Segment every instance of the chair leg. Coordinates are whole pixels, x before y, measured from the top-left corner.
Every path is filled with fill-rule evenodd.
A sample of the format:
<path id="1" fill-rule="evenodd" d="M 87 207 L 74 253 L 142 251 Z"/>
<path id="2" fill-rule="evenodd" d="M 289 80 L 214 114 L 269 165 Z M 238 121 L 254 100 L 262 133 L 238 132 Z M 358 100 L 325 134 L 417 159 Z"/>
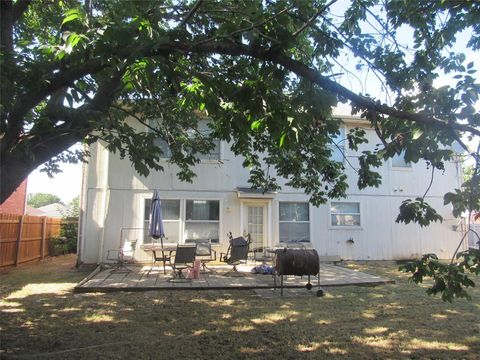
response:
<path id="1" fill-rule="evenodd" d="M 201 273 L 205 274 L 206 273 L 214 273 L 216 272 L 212 269 L 208 267 L 207 267 L 205 262 L 202 262 L 202 269 Z"/>
<path id="2" fill-rule="evenodd" d="M 236 265 L 233 265 L 233 268 L 229 271 L 224 274 L 223 275 L 223 276 L 227 276 L 229 275 L 235 277 L 240 277 L 245 275 L 241 273 L 240 273 L 237 268 Z"/>

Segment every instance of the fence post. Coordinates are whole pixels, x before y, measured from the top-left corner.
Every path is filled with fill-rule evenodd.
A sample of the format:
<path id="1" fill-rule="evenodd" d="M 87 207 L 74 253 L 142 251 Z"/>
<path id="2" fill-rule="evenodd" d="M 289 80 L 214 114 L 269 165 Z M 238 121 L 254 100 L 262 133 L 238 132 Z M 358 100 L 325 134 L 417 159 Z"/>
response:
<path id="1" fill-rule="evenodd" d="M 24 220 L 24 215 L 21 215 L 19 223 L 19 229 L 17 238 L 16 251 L 15 266 L 17 266 L 19 262 L 20 256 L 20 245 L 22 237 L 23 228 Z"/>
<path id="2" fill-rule="evenodd" d="M 45 248 L 46 236 L 47 218 L 45 217 L 43 217 L 42 224 L 41 244 L 41 259 L 44 260 L 45 254 Z"/>

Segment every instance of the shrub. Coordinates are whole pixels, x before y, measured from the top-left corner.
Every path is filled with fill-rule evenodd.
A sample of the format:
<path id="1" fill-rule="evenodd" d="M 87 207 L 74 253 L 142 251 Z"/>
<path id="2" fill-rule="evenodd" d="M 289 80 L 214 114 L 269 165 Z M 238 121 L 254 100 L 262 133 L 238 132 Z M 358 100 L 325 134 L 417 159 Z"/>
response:
<path id="1" fill-rule="evenodd" d="M 69 253 L 71 252 L 76 253 L 78 230 L 78 218 L 67 217 L 63 219 L 60 232 L 60 236 L 65 238 L 66 240 L 67 252 Z"/>
<path id="2" fill-rule="evenodd" d="M 68 253 L 68 249 L 67 240 L 65 237 L 61 236 L 56 236 L 58 237 L 53 237 L 50 239 L 49 246 L 49 251 L 50 255 L 54 256 L 63 255 L 67 253 Z"/>

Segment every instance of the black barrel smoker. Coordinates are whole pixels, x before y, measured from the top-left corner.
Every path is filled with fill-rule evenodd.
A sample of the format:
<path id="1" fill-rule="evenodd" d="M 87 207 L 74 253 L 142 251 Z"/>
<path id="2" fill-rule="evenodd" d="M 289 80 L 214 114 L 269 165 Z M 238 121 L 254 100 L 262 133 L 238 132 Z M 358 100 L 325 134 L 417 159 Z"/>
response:
<path id="1" fill-rule="evenodd" d="M 318 282 L 318 286 L 320 286 L 320 264 L 318 252 L 314 249 L 291 249 L 285 248 L 275 250 L 275 269 L 274 286 L 276 289 L 276 276 L 280 276 L 281 280 L 281 296 L 283 296 L 284 281 L 283 277 L 288 275 L 303 276 L 308 276 L 308 280 L 306 287 L 309 291 L 313 287 L 310 281 L 310 276 L 317 276 Z M 320 288 L 317 292 L 317 296 L 323 296 L 323 292 Z"/>

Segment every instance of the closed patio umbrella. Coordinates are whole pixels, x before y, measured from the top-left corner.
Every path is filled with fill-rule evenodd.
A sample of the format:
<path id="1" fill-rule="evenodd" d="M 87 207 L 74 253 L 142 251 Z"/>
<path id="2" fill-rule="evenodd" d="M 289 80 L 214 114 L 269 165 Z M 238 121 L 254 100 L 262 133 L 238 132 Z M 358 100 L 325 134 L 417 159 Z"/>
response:
<path id="1" fill-rule="evenodd" d="M 149 236 L 155 239 L 161 239 L 162 245 L 163 247 L 163 237 L 165 237 L 163 222 L 161 211 L 161 202 L 158 190 L 154 190 L 154 191 L 151 203 L 150 211 L 150 215 Z"/>
<path id="2" fill-rule="evenodd" d="M 161 209 L 161 203 L 160 196 L 158 190 L 154 190 L 150 210 L 150 216 L 149 235 L 154 239 L 160 239 L 161 245 L 161 257 L 156 255 L 156 250 L 153 251 L 154 257 L 154 261 L 162 261 L 163 263 L 164 273 L 166 273 L 165 265 L 167 260 L 169 260 L 169 255 L 166 256 L 163 249 L 163 239 L 165 236 L 162 216 Z"/>

